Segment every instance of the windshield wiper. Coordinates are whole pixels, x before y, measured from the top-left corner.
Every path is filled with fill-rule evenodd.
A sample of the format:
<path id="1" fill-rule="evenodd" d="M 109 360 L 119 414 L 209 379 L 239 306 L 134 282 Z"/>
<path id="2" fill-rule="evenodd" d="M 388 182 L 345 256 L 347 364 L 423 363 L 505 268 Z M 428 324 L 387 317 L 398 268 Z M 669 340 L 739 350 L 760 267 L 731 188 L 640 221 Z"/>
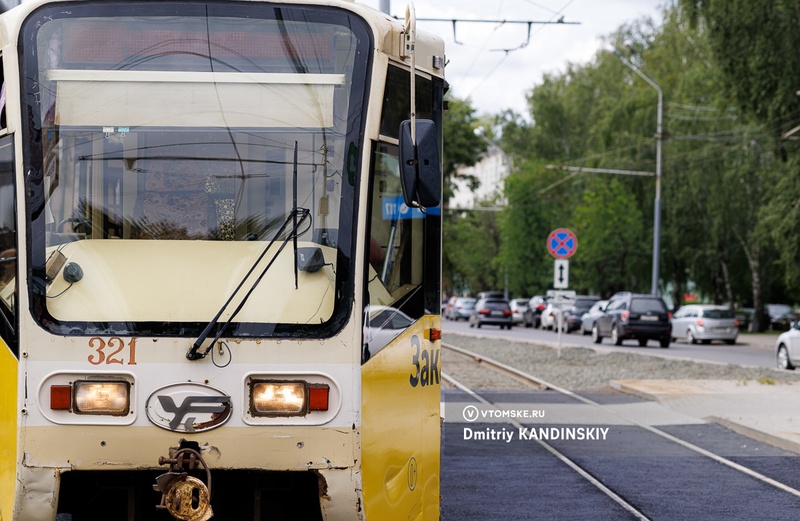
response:
<path id="1" fill-rule="evenodd" d="M 253 264 L 229 298 L 223 305 L 215 316 L 209 323 L 186 354 L 187 359 L 194 360 L 205 358 L 246 302 L 290 240 L 296 240 L 297 230 L 310 215 L 310 210 L 303 208 L 297 208 L 290 213 L 272 239 Z M 255 281 L 224 325 L 219 330 L 215 338 L 203 352 L 199 351 L 201 346 L 209 336 L 211 331 L 218 323 L 221 316 L 266 254 L 288 226 L 290 222 L 294 223 L 290 233 L 282 240 L 278 249 L 273 255 L 269 262 Z"/>
<path id="2" fill-rule="evenodd" d="M 205 358 L 241 309 L 290 240 L 292 240 L 294 253 L 293 257 L 294 269 L 295 289 L 298 289 L 298 253 L 297 240 L 299 227 L 311 214 L 310 209 L 297 207 L 298 155 L 298 144 L 296 140 L 294 144 L 293 167 L 293 208 L 281 226 L 262 253 L 258 257 L 229 298 L 196 340 L 186 355 L 187 359 L 194 360 Z M 224 325 L 220 328 L 215 337 L 206 349 L 200 353 L 199 349 L 210 334 L 211 330 L 218 324 L 220 317 L 255 269 L 272 246 L 284 231 L 291 221 L 293 223 L 291 231 L 282 241 L 280 246 L 256 280 L 252 284 L 250 288 Z"/>

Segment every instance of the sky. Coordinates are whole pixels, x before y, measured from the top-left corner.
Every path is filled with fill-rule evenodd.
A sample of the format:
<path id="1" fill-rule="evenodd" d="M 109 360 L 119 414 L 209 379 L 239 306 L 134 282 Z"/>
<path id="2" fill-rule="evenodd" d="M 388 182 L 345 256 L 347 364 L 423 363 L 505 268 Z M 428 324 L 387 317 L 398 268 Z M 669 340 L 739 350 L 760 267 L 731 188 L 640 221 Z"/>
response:
<path id="1" fill-rule="evenodd" d="M 418 21 L 418 30 L 435 33 L 444 38 L 447 63 L 445 71 L 452 92 L 457 98 L 469 98 L 477 115 L 495 114 L 507 109 L 528 116 L 526 96 L 533 87 L 541 83 L 544 75 L 565 72 L 568 63 L 587 64 L 604 44 L 602 40 L 622 25 L 644 17 L 660 21 L 662 0 L 415 0 L 414 5 L 417 18 L 475 19 L 540 21 L 557 21 L 562 15 L 565 22 L 577 22 L 577 24 L 532 25 L 530 43 L 519 49 L 507 52 L 494 49 L 511 49 L 524 45 L 527 39 L 528 24 L 456 23 L 455 36 L 460 43 L 455 42 L 452 22 L 438 22 Z M 406 1 L 390 0 L 391 16 L 404 17 Z M 381 6 L 379 0 L 356 0 L 377 9 Z"/>

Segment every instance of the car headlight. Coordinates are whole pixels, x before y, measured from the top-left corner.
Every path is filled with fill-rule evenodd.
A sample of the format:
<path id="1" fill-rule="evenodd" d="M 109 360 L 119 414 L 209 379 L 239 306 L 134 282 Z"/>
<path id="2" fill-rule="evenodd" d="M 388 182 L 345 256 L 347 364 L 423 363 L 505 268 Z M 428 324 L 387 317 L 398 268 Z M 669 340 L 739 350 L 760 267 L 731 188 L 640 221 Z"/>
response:
<path id="1" fill-rule="evenodd" d="M 113 415 L 122 416 L 128 414 L 130 405 L 130 384 L 126 382 L 111 382 L 82 381 L 74 383 L 73 396 L 73 404 L 74 412 L 78 414 Z"/>

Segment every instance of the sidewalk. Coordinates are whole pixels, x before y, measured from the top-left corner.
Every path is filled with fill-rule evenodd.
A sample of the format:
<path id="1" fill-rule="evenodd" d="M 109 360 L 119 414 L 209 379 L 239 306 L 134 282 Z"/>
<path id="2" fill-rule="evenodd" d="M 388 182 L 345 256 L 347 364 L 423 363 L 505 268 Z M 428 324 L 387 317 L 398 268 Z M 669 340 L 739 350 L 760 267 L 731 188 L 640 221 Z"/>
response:
<path id="1" fill-rule="evenodd" d="M 650 399 L 674 411 L 706 421 L 718 423 L 736 432 L 783 449 L 800 453 L 800 384 L 774 384 L 766 380 L 762 382 L 750 381 L 746 382 L 715 380 L 618 380 L 611 382 L 612 387 L 624 392 Z"/>
<path id="2" fill-rule="evenodd" d="M 778 334 L 754 333 L 740 333 L 737 339 L 737 344 L 748 345 L 765 348 L 775 349 Z"/>

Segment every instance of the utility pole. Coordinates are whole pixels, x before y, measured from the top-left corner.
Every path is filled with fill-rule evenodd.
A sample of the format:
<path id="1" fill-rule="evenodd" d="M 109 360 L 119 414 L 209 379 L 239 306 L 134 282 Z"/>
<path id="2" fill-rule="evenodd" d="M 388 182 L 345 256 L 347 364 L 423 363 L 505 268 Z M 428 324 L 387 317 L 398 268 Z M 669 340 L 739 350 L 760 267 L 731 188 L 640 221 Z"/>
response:
<path id="1" fill-rule="evenodd" d="M 379 5 L 380 11 L 381 11 L 387 14 L 390 14 L 391 7 L 390 9 L 391 0 L 380 0 L 380 4 Z"/>
<path id="2" fill-rule="evenodd" d="M 651 287 L 651 293 L 657 296 L 658 288 L 660 249 L 661 205 L 661 181 L 662 129 L 663 97 L 661 88 L 650 78 L 646 75 L 636 66 L 627 59 L 615 48 L 612 52 L 619 60 L 657 91 L 658 97 L 657 111 L 656 152 L 656 159 L 654 217 L 653 253 Z"/>

